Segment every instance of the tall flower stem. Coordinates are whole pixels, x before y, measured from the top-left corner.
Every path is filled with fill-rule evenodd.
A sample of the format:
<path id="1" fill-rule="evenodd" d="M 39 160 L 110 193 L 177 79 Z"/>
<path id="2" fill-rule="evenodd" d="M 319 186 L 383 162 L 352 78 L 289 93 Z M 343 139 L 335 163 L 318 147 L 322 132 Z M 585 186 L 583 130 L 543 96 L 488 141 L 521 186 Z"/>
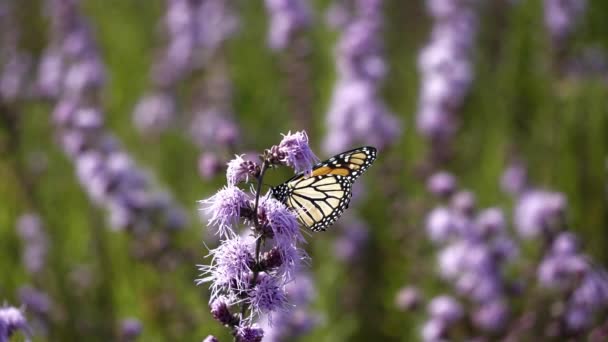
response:
<path id="1" fill-rule="evenodd" d="M 268 159 L 264 157 L 259 176 L 257 178 L 257 184 L 255 197 L 255 201 L 253 211 L 253 217 L 255 229 L 258 233 L 256 235 L 255 260 L 256 265 L 253 271 L 253 275 L 250 287 L 254 286 L 257 280 L 259 273 L 259 269 L 261 246 L 263 242 L 264 236 L 263 238 L 262 228 L 259 223 L 258 216 L 259 199 L 260 197 L 263 180 L 265 173 L 269 166 Z M 244 302 L 241 309 L 241 319 L 244 317 L 249 305 Z"/>

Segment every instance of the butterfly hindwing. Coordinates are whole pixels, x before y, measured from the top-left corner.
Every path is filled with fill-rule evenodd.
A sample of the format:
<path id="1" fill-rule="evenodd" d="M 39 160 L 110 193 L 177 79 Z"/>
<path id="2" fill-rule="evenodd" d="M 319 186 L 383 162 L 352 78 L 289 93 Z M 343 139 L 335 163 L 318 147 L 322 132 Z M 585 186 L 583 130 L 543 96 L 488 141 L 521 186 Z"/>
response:
<path id="1" fill-rule="evenodd" d="M 344 152 L 314 166 L 311 175 L 300 174 L 295 176 L 279 186 L 272 188 L 272 195 L 296 212 L 300 221 L 307 227 L 314 231 L 321 231 L 332 225 L 348 207 L 352 193 L 352 185 L 355 180 L 366 171 L 376 158 L 377 150 L 373 147 L 362 147 L 350 151 Z"/>

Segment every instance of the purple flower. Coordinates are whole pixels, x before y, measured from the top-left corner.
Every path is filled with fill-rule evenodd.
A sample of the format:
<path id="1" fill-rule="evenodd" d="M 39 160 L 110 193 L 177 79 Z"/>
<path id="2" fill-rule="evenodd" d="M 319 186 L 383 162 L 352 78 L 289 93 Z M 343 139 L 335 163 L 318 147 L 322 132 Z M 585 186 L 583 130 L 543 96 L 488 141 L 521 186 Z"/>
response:
<path id="1" fill-rule="evenodd" d="M 211 292 L 211 303 L 223 293 L 231 300 L 234 300 L 235 294 L 232 290 L 238 292 L 246 289 L 249 285 L 250 279 L 251 268 L 255 261 L 251 250 L 251 246 L 237 235 L 223 241 L 219 247 L 210 251 L 212 258 L 211 266 L 203 265 L 199 265 L 199 270 L 203 272 L 202 277 L 196 281 L 199 284 L 210 281 Z"/>
<path id="2" fill-rule="evenodd" d="M 400 135 L 402 130 L 400 122 L 387 107 L 384 103 L 380 94 L 380 86 L 387 72 L 387 68 L 383 52 L 383 46 L 381 30 L 382 22 L 382 1 L 355 1 L 354 6 L 355 11 L 351 20 L 344 20 L 343 31 L 336 47 L 336 67 L 338 75 L 327 114 L 328 134 L 324 140 L 324 147 L 327 152 L 336 153 L 351 147 L 355 143 L 363 143 L 376 146 L 381 149 L 393 143 Z"/>
<path id="3" fill-rule="evenodd" d="M 22 260 L 25 265 L 26 270 L 31 273 L 36 274 L 44 269 L 48 252 L 49 244 L 48 239 L 38 215 L 30 213 L 21 216 L 17 222 L 17 231 L 24 244 Z"/>
<path id="4" fill-rule="evenodd" d="M 587 261 L 584 257 L 577 255 L 548 255 L 543 259 L 538 268 L 537 273 L 538 280 L 541 285 L 548 288 L 566 289 L 572 287 L 580 277 L 581 277 L 590 269 Z"/>
<path id="5" fill-rule="evenodd" d="M 485 331 L 493 332 L 497 332 L 503 329 L 508 324 L 509 314 L 509 307 L 501 300 L 495 300 L 482 304 L 473 314 L 473 321 L 476 326 Z"/>
<path id="6" fill-rule="evenodd" d="M 527 239 L 537 237 L 541 232 L 548 233 L 552 231 L 557 223 L 559 223 L 566 208 L 566 199 L 562 194 L 552 192 L 536 190 L 526 192 L 519 197 L 515 209 L 514 216 L 515 226 L 520 236 Z"/>
<path id="7" fill-rule="evenodd" d="M 528 185 L 528 180 L 527 171 L 525 167 L 519 163 L 515 163 L 511 165 L 504 171 L 500 181 L 502 189 L 506 192 L 513 195 L 520 195 L 527 189 Z"/>
<path id="8" fill-rule="evenodd" d="M 308 2 L 303 0 L 266 0 L 265 3 L 270 16 L 270 27 L 268 35 L 269 46 L 275 50 L 284 50 L 294 38 L 297 33 L 310 25 L 311 17 L 310 9 L 308 7 Z"/>
<path id="9" fill-rule="evenodd" d="M 504 233 L 506 229 L 506 219 L 501 209 L 497 208 L 489 208 L 480 212 L 477 216 L 475 220 L 475 226 L 479 233 L 480 237 L 489 237 L 498 235 Z"/>
<path id="10" fill-rule="evenodd" d="M 224 237 L 228 237 L 235 234 L 233 226 L 237 224 L 241 213 L 241 208 L 249 207 L 249 197 L 240 189 L 233 186 L 229 186 L 223 188 L 210 198 L 200 201 L 202 211 L 210 215 L 209 222 L 209 226 L 216 226 L 217 230 L 217 234 Z"/>
<path id="11" fill-rule="evenodd" d="M 421 86 L 417 116 L 417 127 L 420 133 L 435 143 L 435 149 L 440 148 L 452 138 L 456 131 L 459 121 L 457 115 L 471 84 L 473 77 L 471 57 L 471 52 L 476 33 L 476 18 L 471 10 L 473 6 L 469 2 L 430 0 L 427 4 L 427 10 L 434 20 L 431 39 L 428 45 L 424 47 L 419 56 L 418 67 L 421 74 Z"/>
<path id="12" fill-rule="evenodd" d="M 143 329 L 142 324 L 138 319 L 134 318 L 125 318 L 120 323 L 120 336 L 122 337 L 121 341 L 135 341 L 141 334 Z"/>
<path id="13" fill-rule="evenodd" d="M 560 255 L 574 255 L 578 253 L 579 247 L 579 242 L 577 236 L 570 232 L 563 232 L 556 236 L 553 242 L 551 249 L 551 252 Z"/>
<path id="14" fill-rule="evenodd" d="M 237 342 L 261 342 L 264 335 L 264 331 L 256 324 L 248 325 L 248 322 L 242 321 L 240 325 L 236 329 L 237 333 L 236 336 Z"/>
<path id="15" fill-rule="evenodd" d="M 47 294 L 32 287 L 28 285 L 19 287 L 19 297 L 22 304 L 28 312 L 32 312 L 40 316 L 45 316 L 49 314 L 51 310 L 53 304 L 50 298 Z"/>
<path id="16" fill-rule="evenodd" d="M 437 196 L 441 197 L 446 198 L 453 194 L 456 189 L 457 183 L 455 177 L 451 174 L 447 172 L 443 171 L 444 172 L 438 172 L 432 175 L 427 182 L 427 187 L 430 192 Z"/>
<path id="17" fill-rule="evenodd" d="M 398 291 L 396 296 L 395 301 L 397 308 L 403 311 L 411 310 L 417 307 L 420 303 L 422 299 L 420 292 L 416 287 L 408 286 L 403 288 Z"/>
<path id="18" fill-rule="evenodd" d="M 449 324 L 453 323 L 461 319 L 464 315 L 464 311 L 460 303 L 453 298 L 447 295 L 443 295 L 438 297 L 433 298 L 429 304 L 428 309 L 430 315 L 434 318 L 439 319 Z"/>
<path id="19" fill-rule="evenodd" d="M 573 32 L 577 22 L 582 16 L 586 8 L 587 2 L 586 0 L 544 0 L 545 14 L 545 25 L 553 41 L 558 44 L 563 43 L 566 38 Z"/>
<path id="20" fill-rule="evenodd" d="M 0 309 L 0 342 L 8 342 L 12 335 L 18 330 L 20 330 L 25 333 L 29 335 L 29 328 L 27 324 L 26 318 L 21 310 L 14 307 L 8 306 L 2 306 Z"/>
<path id="21" fill-rule="evenodd" d="M 211 302 L 210 307 L 211 305 L 211 313 L 213 317 L 224 325 L 229 325 L 234 324 L 235 318 L 230 312 L 228 305 L 228 299 L 222 296 L 220 296 Z"/>
<path id="22" fill-rule="evenodd" d="M 216 175 L 222 170 L 223 166 L 218 157 L 215 153 L 206 152 L 200 155 L 198 162 L 198 168 L 200 176 L 205 179 L 210 179 Z"/>
<path id="23" fill-rule="evenodd" d="M 285 311 L 287 306 L 287 297 L 284 289 L 279 279 L 264 272 L 260 272 L 255 285 L 247 291 L 249 301 L 251 305 L 252 313 L 257 315 L 264 314 L 268 315 L 270 322 L 272 311 Z"/>
<path id="24" fill-rule="evenodd" d="M 226 177 L 228 181 L 228 186 L 233 186 L 243 181 L 248 182 L 250 175 L 255 177 L 258 172 L 259 174 L 259 166 L 251 161 L 245 160 L 240 156 L 236 155 L 235 158 L 228 162 L 228 165 L 226 173 Z"/>
<path id="25" fill-rule="evenodd" d="M 208 335 L 203 341 L 204 342 L 219 342 L 219 339 L 212 335 Z"/>
<path id="26" fill-rule="evenodd" d="M 153 135 L 159 134 L 168 128 L 173 118 L 176 109 L 175 100 L 170 94 L 158 91 L 160 92 L 151 93 L 141 98 L 134 109 L 133 120 L 137 129 L 142 133 Z"/>
<path id="27" fill-rule="evenodd" d="M 311 150 L 308 144 L 308 138 L 305 131 L 293 133 L 289 132 L 285 135 L 279 145 L 279 151 L 284 157 L 281 161 L 290 167 L 294 168 L 296 173 L 303 173 L 310 174 L 312 170 L 312 166 L 318 161 L 318 159 Z"/>
<path id="28" fill-rule="evenodd" d="M 292 244 L 305 241 L 300 231 L 297 219 L 294 213 L 283 204 L 268 194 L 260 199 L 258 214 L 260 223 L 267 225 L 272 229 L 273 237 L 279 246 Z"/>
<path id="29" fill-rule="evenodd" d="M 475 209 L 476 204 L 476 200 L 475 196 L 472 192 L 468 191 L 460 191 L 453 196 L 452 197 L 450 202 L 450 206 L 457 212 L 468 217 L 472 215 Z"/>
<path id="30" fill-rule="evenodd" d="M 445 333 L 446 333 L 448 325 L 446 322 L 438 318 L 433 318 L 433 319 L 426 321 L 423 326 L 421 330 L 421 334 L 423 341 L 427 342 L 431 342 L 442 341 Z"/>
<path id="31" fill-rule="evenodd" d="M 431 241 L 438 243 L 446 242 L 457 233 L 458 233 L 457 228 L 454 224 L 454 216 L 448 208 L 442 207 L 435 207 L 427 216 L 425 225 L 427 234 Z"/>

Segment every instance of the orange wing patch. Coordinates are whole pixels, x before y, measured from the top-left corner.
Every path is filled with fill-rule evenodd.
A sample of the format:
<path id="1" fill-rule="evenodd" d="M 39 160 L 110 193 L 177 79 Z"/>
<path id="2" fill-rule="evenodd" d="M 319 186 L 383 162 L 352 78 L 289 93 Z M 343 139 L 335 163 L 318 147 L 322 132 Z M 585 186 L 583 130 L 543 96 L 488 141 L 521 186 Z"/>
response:
<path id="1" fill-rule="evenodd" d="M 336 175 L 347 176 L 350 174 L 350 170 L 349 170 L 345 168 L 335 168 L 329 172 L 329 174 Z"/>
<path id="2" fill-rule="evenodd" d="M 325 166 L 315 169 L 312 173 L 313 178 L 314 177 L 316 176 L 320 176 L 328 174 L 333 170 L 329 167 Z"/>

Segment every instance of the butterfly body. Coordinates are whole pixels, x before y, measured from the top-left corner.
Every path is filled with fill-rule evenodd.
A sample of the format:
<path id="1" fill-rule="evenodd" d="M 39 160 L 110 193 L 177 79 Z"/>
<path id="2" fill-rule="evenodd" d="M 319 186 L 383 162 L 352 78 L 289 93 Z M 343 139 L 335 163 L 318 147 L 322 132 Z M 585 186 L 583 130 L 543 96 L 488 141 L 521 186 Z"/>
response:
<path id="1" fill-rule="evenodd" d="M 282 184 L 271 189 L 272 196 L 283 203 L 296 212 L 299 219 L 304 225 L 314 231 L 323 231 L 334 223 L 348 207 L 352 194 L 352 186 L 355 180 L 369 168 L 376 158 L 378 152 L 374 147 L 366 146 L 341 153 L 325 161 L 319 163 L 314 166 L 310 175 L 304 174 L 298 174 Z"/>

